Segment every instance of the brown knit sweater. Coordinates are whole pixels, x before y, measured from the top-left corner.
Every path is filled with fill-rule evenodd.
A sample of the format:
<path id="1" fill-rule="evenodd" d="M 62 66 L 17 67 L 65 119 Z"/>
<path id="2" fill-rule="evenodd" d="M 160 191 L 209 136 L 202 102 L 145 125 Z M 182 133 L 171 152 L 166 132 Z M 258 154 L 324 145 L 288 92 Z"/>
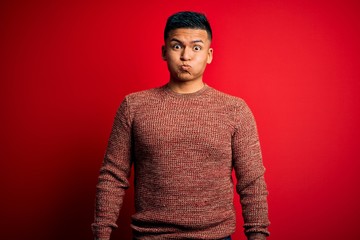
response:
<path id="1" fill-rule="evenodd" d="M 125 189 L 129 187 L 128 179 L 132 163 L 135 170 L 135 202 L 136 212 L 131 219 L 135 239 L 218 239 L 231 235 L 235 229 L 235 212 L 233 204 L 233 183 L 231 175 L 234 168 L 237 179 L 236 189 L 240 195 L 246 234 L 261 233 L 268 235 L 267 191 L 264 179 L 264 170 L 255 122 L 251 112 L 243 100 L 220 92 L 208 86 L 195 93 L 179 94 L 171 91 L 167 86 L 127 95 L 117 112 L 101 170 L 97 187 L 97 196 L 95 216 L 95 222 L 92 226 L 96 238 L 109 239 L 112 228 L 116 228 L 116 221 L 122 204 Z"/>

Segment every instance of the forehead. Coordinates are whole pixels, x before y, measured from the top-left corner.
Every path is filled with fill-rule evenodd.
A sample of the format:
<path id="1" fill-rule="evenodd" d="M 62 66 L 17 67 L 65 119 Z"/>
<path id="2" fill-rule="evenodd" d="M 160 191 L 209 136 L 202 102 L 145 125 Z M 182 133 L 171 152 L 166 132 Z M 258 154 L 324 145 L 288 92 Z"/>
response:
<path id="1" fill-rule="evenodd" d="M 209 41 L 207 32 L 205 31 L 207 30 L 200 29 L 182 28 L 178 28 L 180 29 L 175 29 L 169 32 L 169 35 L 167 40 L 170 41 L 175 38 L 175 39 L 183 41 L 188 41 L 201 40 L 204 42 Z"/>

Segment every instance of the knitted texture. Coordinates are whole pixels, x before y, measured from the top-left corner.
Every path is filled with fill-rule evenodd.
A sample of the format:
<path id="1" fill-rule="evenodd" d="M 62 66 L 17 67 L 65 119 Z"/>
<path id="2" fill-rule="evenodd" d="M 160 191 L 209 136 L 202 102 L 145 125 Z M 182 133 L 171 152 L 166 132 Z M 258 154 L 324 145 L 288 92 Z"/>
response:
<path id="1" fill-rule="evenodd" d="M 256 126 L 252 113 L 243 100 L 220 92 L 207 85 L 196 93 L 180 94 L 173 92 L 165 86 L 131 94 L 125 97 L 117 112 L 105 155 L 98 182 L 95 215 L 95 221 L 92 226 L 95 237 L 109 240 L 112 228 L 117 228 L 116 222 L 123 200 L 124 192 L 129 186 L 128 178 L 134 163 L 135 213 L 132 217 L 132 226 L 135 239 L 218 239 L 231 235 L 235 230 L 235 210 L 233 204 L 233 181 L 231 175 L 233 168 L 237 179 L 236 189 L 240 196 L 244 221 L 245 234 L 262 233 L 268 235 L 267 189 L 264 179 L 264 170 Z"/>

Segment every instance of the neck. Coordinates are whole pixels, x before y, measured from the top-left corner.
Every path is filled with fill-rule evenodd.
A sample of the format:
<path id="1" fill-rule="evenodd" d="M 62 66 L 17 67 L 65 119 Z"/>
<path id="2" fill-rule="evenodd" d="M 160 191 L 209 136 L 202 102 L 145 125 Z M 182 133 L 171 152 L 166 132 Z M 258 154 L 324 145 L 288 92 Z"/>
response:
<path id="1" fill-rule="evenodd" d="M 202 81 L 191 82 L 193 81 L 177 82 L 169 80 L 168 86 L 173 92 L 185 94 L 188 93 L 193 93 L 198 91 L 202 89 L 205 85 L 205 83 L 201 80 Z"/>

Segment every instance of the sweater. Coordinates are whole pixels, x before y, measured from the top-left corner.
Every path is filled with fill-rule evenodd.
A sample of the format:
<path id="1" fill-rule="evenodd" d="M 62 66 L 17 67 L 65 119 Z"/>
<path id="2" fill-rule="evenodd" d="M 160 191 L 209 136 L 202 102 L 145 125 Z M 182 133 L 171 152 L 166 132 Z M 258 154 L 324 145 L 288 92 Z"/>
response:
<path id="1" fill-rule="evenodd" d="M 253 115 L 244 100 L 221 92 L 207 85 L 195 93 L 183 94 L 175 93 L 167 85 L 127 95 L 117 111 L 98 180 L 96 197 L 95 218 L 92 228 L 96 238 L 109 239 L 112 229 L 117 227 L 116 223 L 123 201 L 124 192 L 129 186 L 129 177 L 134 164 L 135 213 L 132 217 L 132 225 L 134 239 L 220 239 L 230 235 L 235 231 L 236 222 L 233 201 L 234 182 L 232 178 L 232 170 L 236 171 L 236 192 L 240 195 L 245 234 L 258 233 L 268 235 L 268 221 L 267 191 L 264 175 L 265 169 L 263 165 L 257 130 Z"/>

